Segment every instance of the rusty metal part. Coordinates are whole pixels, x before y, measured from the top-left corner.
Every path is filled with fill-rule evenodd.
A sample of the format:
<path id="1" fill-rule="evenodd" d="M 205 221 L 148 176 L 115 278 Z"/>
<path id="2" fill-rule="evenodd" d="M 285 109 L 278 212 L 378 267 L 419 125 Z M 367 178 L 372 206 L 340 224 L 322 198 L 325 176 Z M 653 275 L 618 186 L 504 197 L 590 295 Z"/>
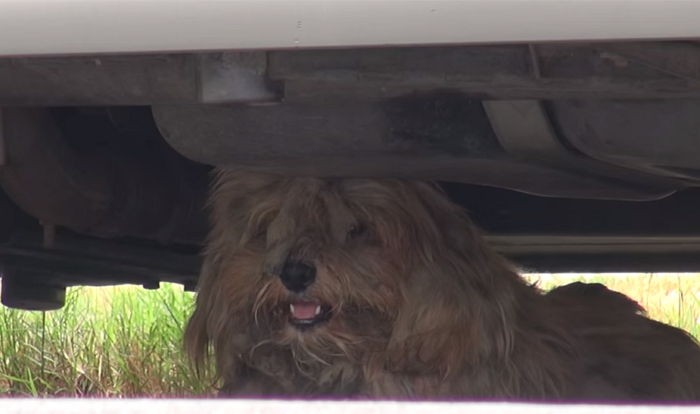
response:
<path id="1" fill-rule="evenodd" d="M 27 213 L 43 222 L 65 227 L 81 233 L 108 237 L 135 236 L 167 242 L 199 242 L 204 230 L 200 209 L 204 198 L 206 174 L 198 178 L 191 176 L 189 171 L 180 167 L 178 158 L 167 155 L 128 153 L 90 153 L 73 149 L 65 140 L 49 111 L 42 109 L 2 109 L 3 117 L 2 129 L 7 153 L 7 163 L 0 168 L 0 184 L 11 199 Z"/>

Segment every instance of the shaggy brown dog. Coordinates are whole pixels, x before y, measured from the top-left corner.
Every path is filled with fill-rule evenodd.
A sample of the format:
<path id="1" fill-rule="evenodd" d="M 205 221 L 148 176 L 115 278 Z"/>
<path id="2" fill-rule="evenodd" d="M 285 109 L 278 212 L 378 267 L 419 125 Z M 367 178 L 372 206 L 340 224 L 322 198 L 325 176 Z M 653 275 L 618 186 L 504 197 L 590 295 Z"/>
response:
<path id="1" fill-rule="evenodd" d="M 693 340 L 683 331 L 646 319 L 637 303 L 600 285 L 572 284 L 545 295 L 524 281 L 504 259 L 487 247 L 461 208 L 453 204 L 436 186 L 423 182 L 394 180 L 285 178 L 227 170 L 220 171 L 212 195 L 213 228 L 209 236 L 195 310 L 185 333 L 189 353 L 201 368 L 212 351 L 224 395 L 263 396 L 354 396 L 400 398 L 456 398 L 700 400 L 700 351 Z"/>

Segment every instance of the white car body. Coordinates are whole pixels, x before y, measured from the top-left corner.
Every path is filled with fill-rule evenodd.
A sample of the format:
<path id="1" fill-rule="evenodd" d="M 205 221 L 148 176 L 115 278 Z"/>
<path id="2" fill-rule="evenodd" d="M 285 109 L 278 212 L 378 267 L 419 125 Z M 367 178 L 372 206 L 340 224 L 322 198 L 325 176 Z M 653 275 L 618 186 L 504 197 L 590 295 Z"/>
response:
<path id="1" fill-rule="evenodd" d="M 181 51 L 339 47 L 565 41 L 578 40 L 663 39 L 700 38 L 700 1 L 686 0 L 352 0 L 319 1 L 307 0 L 156 0 L 133 1 L 112 0 L 0 0 L 0 56 L 14 56 Z"/>

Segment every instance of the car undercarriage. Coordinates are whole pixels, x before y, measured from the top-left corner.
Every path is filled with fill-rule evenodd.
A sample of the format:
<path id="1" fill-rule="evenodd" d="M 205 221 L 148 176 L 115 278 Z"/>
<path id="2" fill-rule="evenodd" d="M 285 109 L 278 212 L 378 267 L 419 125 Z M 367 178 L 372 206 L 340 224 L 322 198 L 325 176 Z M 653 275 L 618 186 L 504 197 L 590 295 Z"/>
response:
<path id="1" fill-rule="evenodd" d="M 421 46 L 0 58 L 0 221 L 3 304 L 26 309 L 49 309 L 61 307 L 66 286 L 133 283 L 156 289 L 160 282 L 179 282 L 194 290 L 200 261 L 199 252 L 207 231 L 206 201 L 208 181 L 214 166 L 232 166 L 285 175 L 336 177 L 387 177 L 439 181 L 452 199 L 465 207 L 493 245 L 528 271 L 693 271 L 700 265 L 700 233 L 697 225 L 700 199 L 700 44 L 695 41 L 657 41 L 649 42 L 544 43 L 465 46 Z"/>

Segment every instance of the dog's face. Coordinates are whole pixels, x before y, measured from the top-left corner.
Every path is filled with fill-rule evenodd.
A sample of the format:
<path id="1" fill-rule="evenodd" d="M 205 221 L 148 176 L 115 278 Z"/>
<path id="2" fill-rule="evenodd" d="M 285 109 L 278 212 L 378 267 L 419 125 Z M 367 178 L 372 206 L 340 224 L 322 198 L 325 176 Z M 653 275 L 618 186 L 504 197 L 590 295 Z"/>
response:
<path id="1" fill-rule="evenodd" d="M 208 344 L 213 344 L 219 372 L 233 371 L 236 361 L 251 365 L 269 358 L 279 367 L 286 364 L 279 359 L 286 351 L 297 368 L 317 362 L 331 366 L 334 356 L 350 363 L 365 365 L 375 356 L 388 364 L 387 355 L 412 364 L 412 369 L 439 365 L 434 360 L 444 360 L 444 369 L 468 351 L 450 342 L 478 336 L 481 326 L 472 322 L 487 299 L 474 293 L 494 291 L 489 273 L 475 273 L 463 265 L 488 268 L 483 262 L 489 260 L 465 215 L 431 184 L 396 180 L 326 180 L 307 178 L 290 179 L 224 170 L 217 178 L 212 196 L 212 227 L 205 254 L 205 262 L 200 278 L 197 306 L 186 333 L 191 352 L 197 359 L 205 355 Z"/>
<path id="2" fill-rule="evenodd" d="M 366 333 L 369 327 L 365 325 L 387 318 L 395 308 L 395 300 L 400 294 L 397 280 L 399 258 L 389 250 L 371 220 L 372 212 L 363 210 L 362 187 L 359 183 L 335 184 L 312 179 L 274 181 L 254 198 L 266 207 L 263 211 L 254 209 L 240 222 L 230 224 L 241 236 L 238 246 L 241 255 L 254 255 L 260 262 L 244 271 L 222 271 L 221 287 L 234 290 L 251 289 L 246 306 L 250 306 L 254 323 L 278 340 L 300 340 L 313 335 L 349 335 Z M 237 205 L 229 205 L 229 214 L 234 215 Z"/>
<path id="3" fill-rule="evenodd" d="M 368 180 L 325 181 L 317 179 L 286 179 L 246 174 L 243 180 L 237 172 L 233 177 L 222 176 L 214 201 L 214 228 L 210 248 L 212 254 L 221 256 L 215 284 L 231 300 L 230 311 L 246 318 L 260 335 L 268 335 L 278 341 L 307 341 L 314 336 L 334 336 L 346 339 L 364 337 L 384 323 L 393 320 L 402 297 L 404 268 L 410 258 L 404 244 L 408 243 L 412 233 L 411 206 L 401 205 L 408 200 L 397 195 L 395 187 Z"/>

